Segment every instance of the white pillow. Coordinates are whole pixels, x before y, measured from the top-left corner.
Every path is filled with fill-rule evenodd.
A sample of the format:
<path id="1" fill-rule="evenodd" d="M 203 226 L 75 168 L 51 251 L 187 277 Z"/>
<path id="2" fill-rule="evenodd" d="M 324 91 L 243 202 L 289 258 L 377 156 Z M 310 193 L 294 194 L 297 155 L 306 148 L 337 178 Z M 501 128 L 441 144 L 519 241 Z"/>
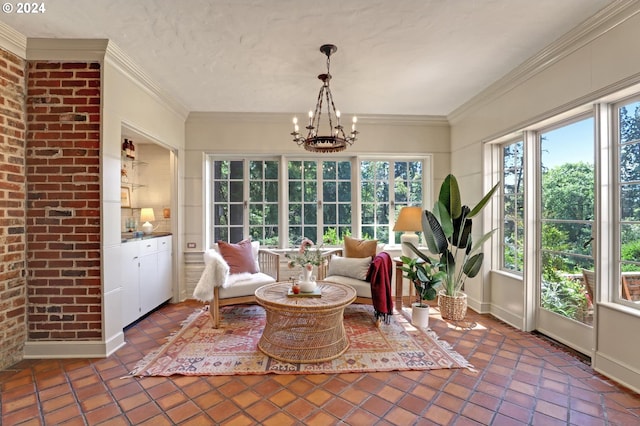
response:
<path id="1" fill-rule="evenodd" d="M 328 268 L 328 276 L 335 275 L 344 276 L 364 281 L 366 278 L 368 270 L 372 260 L 372 257 L 358 258 L 349 258 L 332 255 Z"/>

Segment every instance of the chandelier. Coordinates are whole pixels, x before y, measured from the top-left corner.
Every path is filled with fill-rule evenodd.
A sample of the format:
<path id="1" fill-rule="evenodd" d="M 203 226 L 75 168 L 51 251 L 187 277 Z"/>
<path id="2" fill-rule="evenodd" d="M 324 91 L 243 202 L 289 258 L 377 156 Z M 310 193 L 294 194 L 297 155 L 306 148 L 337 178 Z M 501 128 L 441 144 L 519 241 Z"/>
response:
<path id="1" fill-rule="evenodd" d="M 357 117 L 353 116 L 350 134 L 347 136 L 341 122 L 341 113 L 335 107 L 330 87 L 330 56 L 338 50 L 335 45 L 327 44 L 321 46 L 320 51 L 327 56 L 327 73 L 318 75 L 318 78 L 323 82 L 318 95 L 315 111 L 309 111 L 308 115 L 307 136 L 305 137 L 300 134 L 297 116 L 293 118 L 293 140 L 300 146 L 302 145 L 307 151 L 325 153 L 337 152 L 345 150 L 348 145 L 352 145 L 357 138 L 358 131 L 356 129 Z M 326 135 L 319 135 L 322 115 L 323 103 L 326 99 L 327 106 L 325 128 L 328 134 Z"/>

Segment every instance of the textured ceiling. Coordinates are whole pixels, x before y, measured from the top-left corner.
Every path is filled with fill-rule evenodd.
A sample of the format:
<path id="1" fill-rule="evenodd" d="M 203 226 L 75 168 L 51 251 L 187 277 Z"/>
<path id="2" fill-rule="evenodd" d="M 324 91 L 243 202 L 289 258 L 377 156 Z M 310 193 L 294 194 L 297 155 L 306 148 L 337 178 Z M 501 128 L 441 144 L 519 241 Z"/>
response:
<path id="1" fill-rule="evenodd" d="M 2 14 L 1 20 L 28 37 L 75 38 L 108 38 L 121 48 L 164 90 L 191 111 L 260 112 L 304 112 L 313 107 L 320 85 L 317 75 L 326 71 L 326 58 L 318 51 L 321 44 L 330 43 L 338 45 L 338 52 L 331 58 L 332 89 L 336 106 L 345 113 L 370 114 L 447 115 L 495 81 L 608 4 L 609 0 L 203 0 L 46 0 L 46 13 L 34 15 Z"/>

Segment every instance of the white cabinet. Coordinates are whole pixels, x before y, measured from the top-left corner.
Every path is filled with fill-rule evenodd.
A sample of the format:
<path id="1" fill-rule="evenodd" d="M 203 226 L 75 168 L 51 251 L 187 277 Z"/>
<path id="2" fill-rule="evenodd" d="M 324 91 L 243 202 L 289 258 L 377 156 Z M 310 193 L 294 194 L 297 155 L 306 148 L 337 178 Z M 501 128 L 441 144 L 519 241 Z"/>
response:
<path id="1" fill-rule="evenodd" d="M 138 242 L 135 241 L 122 244 L 121 249 L 121 261 L 122 305 L 123 327 L 131 323 L 141 316 L 140 301 L 139 278 L 139 247 Z"/>
<path id="2" fill-rule="evenodd" d="M 172 236 L 167 236 L 155 238 L 150 238 L 137 241 L 130 241 L 122 244 L 123 264 L 122 273 L 123 293 L 123 326 L 128 325 L 157 307 L 172 297 Z"/>

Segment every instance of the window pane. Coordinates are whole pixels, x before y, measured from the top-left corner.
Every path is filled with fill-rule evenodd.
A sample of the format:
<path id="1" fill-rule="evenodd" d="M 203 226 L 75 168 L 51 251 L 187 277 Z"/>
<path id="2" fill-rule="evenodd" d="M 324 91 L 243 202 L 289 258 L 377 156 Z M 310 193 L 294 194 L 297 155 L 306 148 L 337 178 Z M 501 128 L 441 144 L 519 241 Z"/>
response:
<path id="1" fill-rule="evenodd" d="M 230 164 L 230 179 L 243 179 L 243 161 L 231 161 Z"/>
<path id="2" fill-rule="evenodd" d="M 333 224 L 337 224 L 337 206 L 334 204 L 327 204 L 323 206 L 323 223 L 326 225 Z"/>
<path id="3" fill-rule="evenodd" d="M 229 162 L 225 161 L 215 161 L 214 164 L 214 179 L 228 179 L 229 173 Z"/>
<path id="4" fill-rule="evenodd" d="M 622 106 L 619 110 L 619 144 L 625 144 L 631 142 L 640 140 L 640 101 L 636 101 Z M 635 163 L 638 163 L 637 158 Z"/>
<path id="5" fill-rule="evenodd" d="M 341 224 L 346 225 L 350 225 L 351 221 L 352 209 L 350 204 L 341 204 L 339 205 L 338 206 L 338 223 Z"/>
<path id="6" fill-rule="evenodd" d="M 289 200 L 292 202 L 298 202 L 302 201 L 302 182 L 294 182 L 290 181 L 289 184 Z"/>
<path id="7" fill-rule="evenodd" d="M 263 182 L 261 181 L 253 181 L 251 182 L 250 183 L 250 199 L 255 200 L 262 200 L 263 198 L 262 186 Z"/>
<path id="8" fill-rule="evenodd" d="M 317 181 L 313 180 L 311 181 L 306 181 L 303 183 L 304 187 L 304 201 L 317 201 Z"/>
<path id="9" fill-rule="evenodd" d="M 277 161 L 265 161 L 265 176 L 264 174 L 265 179 L 278 181 L 279 177 L 278 168 L 279 162 Z"/>
<path id="10" fill-rule="evenodd" d="M 351 201 L 351 183 L 350 181 L 348 182 L 339 182 L 338 185 L 338 200 L 339 202 L 343 202 L 350 203 Z"/>
<path id="11" fill-rule="evenodd" d="M 230 201 L 233 202 L 241 202 L 244 200 L 243 193 L 243 185 L 244 185 L 242 181 L 233 181 L 229 183 L 230 191 Z"/>
<path id="12" fill-rule="evenodd" d="M 323 202 L 326 203 L 333 203 L 337 201 L 336 188 L 336 183 L 334 182 L 324 182 L 323 185 Z"/>
<path id="13" fill-rule="evenodd" d="M 624 105 L 618 109 L 619 127 L 618 141 L 619 155 L 619 212 L 618 217 L 620 233 L 619 260 L 620 285 L 617 295 L 619 299 L 638 307 L 638 297 L 632 293 L 633 283 L 640 280 L 640 101 L 636 101 Z"/>
<path id="14" fill-rule="evenodd" d="M 620 202 L 621 206 L 620 207 L 621 212 L 620 215 L 622 220 L 631 221 L 640 221 L 640 184 L 626 184 L 621 187 Z"/>
<path id="15" fill-rule="evenodd" d="M 301 179 L 302 177 L 302 162 L 300 161 L 290 161 L 288 165 L 288 175 L 290 180 L 293 179 Z"/>
<path id="16" fill-rule="evenodd" d="M 502 207 L 503 217 L 502 240 L 503 249 L 502 268 L 509 270 L 523 272 L 524 234 L 523 230 L 524 222 L 524 159 L 523 152 L 524 146 L 522 141 L 504 145 L 502 152 Z"/>
<path id="17" fill-rule="evenodd" d="M 217 201 L 221 202 L 225 202 L 229 201 L 229 197 L 228 182 L 222 182 L 218 181 L 214 183 L 214 195 Z"/>
<path id="18" fill-rule="evenodd" d="M 304 179 L 307 180 L 317 180 L 317 166 L 316 162 L 309 161 L 305 161 L 303 165 L 304 167 Z"/>
<path id="19" fill-rule="evenodd" d="M 346 180 L 351 181 L 351 162 L 347 161 L 342 161 L 338 163 L 338 179 L 341 180 Z"/>
<path id="20" fill-rule="evenodd" d="M 268 180 L 265 184 L 264 200 L 268 202 L 275 203 L 279 202 L 278 201 L 278 182 L 276 181 L 272 182 Z"/>
<path id="21" fill-rule="evenodd" d="M 229 232 L 230 232 L 229 241 L 229 242 L 236 243 L 244 239 L 244 234 L 243 227 L 230 227 Z"/>
<path id="22" fill-rule="evenodd" d="M 335 180 L 337 176 L 337 166 L 335 161 L 323 161 L 323 180 Z"/>
<path id="23" fill-rule="evenodd" d="M 263 178 L 263 163 L 259 161 L 253 161 L 251 162 L 250 163 L 250 180 L 262 180 Z"/>
<path id="24" fill-rule="evenodd" d="M 541 204 L 542 218 L 540 239 L 542 244 L 541 257 L 541 307 L 564 316 L 590 325 L 590 319 L 583 315 L 587 304 L 586 291 L 581 281 L 581 269 L 593 269 L 590 240 L 594 208 L 594 174 L 593 157 L 594 135 L 594 120 L 590 117 L 540 134 L 540 157 L 542 162 L 541 191 Z M 511 182 L 517 185 L 517 177 Z"/>

